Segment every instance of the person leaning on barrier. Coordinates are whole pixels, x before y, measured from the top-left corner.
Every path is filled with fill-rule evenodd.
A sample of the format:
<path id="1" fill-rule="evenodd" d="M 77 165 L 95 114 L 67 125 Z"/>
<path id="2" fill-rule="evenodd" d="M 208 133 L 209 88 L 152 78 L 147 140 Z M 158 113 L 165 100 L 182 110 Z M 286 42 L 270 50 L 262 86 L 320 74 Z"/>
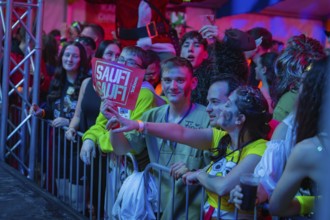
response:
<path id="1" fill-rule="evenodd" d="M 83 46 L 78 42 L 72 42 L 65 44 L 60 53 L 60 62 L 53 79 L 51 83 L 46 105 L 41 109 L 37 104 L 33 104 L 30 109 L 30 114 L 47 119 L 53 119 L 52 126 L 57 127 L 68 126 L 71 118 L 73 117 L 78 98 L 79 91 L 83 80 L 88 77 L 87 73 L 88 67 L 87 57 Z"/>
<path id="2" fill-rule="evenodd" d="M 70 120 L 69 128 L 66 132 L 66 138 L 69 140 L 74 141 L 76 137 L 76 133 L 79 129 L 79 131 L 84 132 L 90 128 L 94 124 L 99 112 L 101 101 L 101 99 L 96 92 L 93 87 L 92 83 L 92 78 L 88 76 L 82 83 L 79 93 L 78 101 L 73 118 Z M 121 50 L 120 45 L 115 41 L 110 40 L 106 40 L 101 42 L 100 46 L 96 49 L 95 57 L 110 61 L 116 61 L 120 54 Z M 94 102 L 90 102 L 91 99 Z"/>
<path id="3" fill-rule="evenodd" d="M 217 122 L 217 116 L 223 106 L 227 101 L 229 96 L 240 84 L 237 78 L 228 74 L 219 74 L 222 76 L 216 76 L 211 78 L 212 83 L 208 91 L 207 99 L 208 103 L 206 107 L 206 112 L 208 113 L 210 120 L 210 126 L 216 128 L 221 129 Z M 172 164 L 171 169 L 169 173 L 177 179 L 181 178 L 184 174 L 190 171 L 187 167 L 185 163 L 181 162 Z"/>
<path id="4" fill-rule="evenodd" d="M 142 115 L 141 120 L 145 121 L 163 123 L 169 122 L 177 124 L 197 130 L 209 127 L 209 119 L 204 106 L 197 104 L 191 102 L 191 91 L 196 88 L 197 80 L 193 75 L 193 69 L 191 64 L 187 59 L 179 57 L 174 57 L 163 62 L 161 67 L 163 91 L 169 102 L 169 104 L 147 111 Z M 111 132 L 110 138 L 116 154 L 123 155 L 132 150 L 139 152 L 148 149 L 150 161 L 168 167 L 172 164 L 178 162 L 184 162 L 190 170 L 203 168 L 209 161 L 209 153 L 203 150 L 191 148 L 189 144 L 183 144 L 134 131 L 124 134 L 120 133 L 115 133 Z M 171 184 L 172 178 L 168 175 L 164 174 L 161 178 L 162 185 L 161 200 L 161 209 L 163 212 L 162 219 L 170 219 L 171 205 Z M 183 219 L 185 210 L 185 186 L 181 180 L 175 182 L 174 219 Z M 194 186 L 189 189 L 189 218 L 194 219 L 199 218 L 200 211 L 201 191 L 199 187 Z M 162 129 L 162 133 L 170 133 L 175 132 L 170 129 Z M 106 107 L 106 111 L 110 111 L 112 104 L 110 101 Z M 159 176 L 155 174 L 156 178 Z"/>
<path id="5" fill-rule="evenodd" d="M 101 99 L 96 92 L 93 87 L 93 82 L 91 76 L 83 81 L 81 88 L 80 87 L 78 102 L 75 110 L 74 117 L 71 119 L 69 127 L 65 134 L 67 139 L 71 141 L 75 141 L 77 137 L 76 138 L 77 131 L 83 132 L 87 131 L 90 127 L 94 125 L 100 110 Z M 98 154 L 94 162 L 94 175 L 95 176 L 91 177 L 90 169 L 87 169 L 87 184 L 90 185 L 91 178 L 95 180 L 93 182 L 94 186 L 92 196 L 93 206 L 97 211 L 99 206 L 101 207 L 100 212 L 101 217 L 105 216 L 104 215 L 104 198 L 106 181 L 106 172 L 102 172 L 101 179 L 98 179 L 99 168 L 103 170 L 106 170 L 106 162 L 105 158 Z M 101 58 L 108 61 L 115 61 L 120 54 L 121 49 L 119 44 L 117 42 L 110 40 L 106 40 L 101 42 L 95 53 L 95 58 Z M 97 202 L 97 196 L 99 187 L 98 180 L 101 181 L 100 185 L 101 190 L 100 191 L 102 196 L 99 205 Z M 101 168 L 98 165 L 101 159 Z"/>
<path id="6" fill-rule="evenodd" d="M 197 149 L 212 150 L 216 153 L 214 157 L 214 161 L 204 169 L 186 173 L 182 177 L 183 182 L 189 185 L 199 183 L 207 189 L 208 199 L 204 207 L 206 214 L 217 218 L 218 195 L 221 196 L 220 218 L 234 219 L 234 205 L 228 203 L 229 196 L 229 192 L 239 183 L 239 179 L 242 174 L 252 172 L 259 161 L 266 147 L 266 140 L 264 140 L 270 129 L 268 123 L 272 116 L 268 112 L 268 106 L 267 102 L 259 90 L 254 89 L 250 87 L 239 87 L 229 96 L 228 100 L 217 116 L 217 123 L 224 131 L 219 130 L 215 128 L 211 129 L 194 129 L 188 128 L 172 123 L 153 123 L 147 118 L 141 118 L 145 122 L 128 120 L 120 116 L 114 109 L 109 106 L 108 109 L 114 116 L 109 121 L 107 126 L 111 131 L 111 140 L 117 153 L 123 153 L 134 145 L 126 139 L 121 132 L 136 130 L 147 137 L 155 136 L 180 143 L 185 144 Z M 251 218 L 251 213 L 239 213 L 239 218 Z M 119 123 L 120 127 L 115 129 Z M 155 150 L 154 145 L 151 149 Z"/>
<path id="7" fill-rule="evenodd" d="M 30 113 L 36 116 L 46 119 L 52 119 L 51 126 L 59 128 L 68 125 L 74 114 L 78 101 L 78 94 L 83 81 L 87 76 L 87 57 L 83 46 L 78 42 L 70 42 L 65 44 L 60 53 L 60 64 L 55 73 L 54 78 L 51 83 L 50 90 L 47 99 L 47 103 L 45 107 L 41 109 L 38 105 L 33 104 L 30 109 Z M 49 160 L 45 161 L 49 167 L 57 167 L 57 171 L 54 177 L 59 198 L 64 201 L 67 200 L 67 196 L 69 196 L 69 201 L 72 207 L 80 211 L 84 210 L 82 198 L 83 176 L 83 168 L 75 161 L 79 152 L 77 150 L 80 148 L 75 144 L 71 145 L 72 149 L 66 142 L 64 135 L 64 129 L 56 129 L 52 134 L 56 141 L 51 146 L 56 152 Z M 73 175 L 72 178 L 68 175 L 71 172 L 75 173 L 79 171 L 78 175 Z M 53 161 L 53 166 L 51 161 Z"/>

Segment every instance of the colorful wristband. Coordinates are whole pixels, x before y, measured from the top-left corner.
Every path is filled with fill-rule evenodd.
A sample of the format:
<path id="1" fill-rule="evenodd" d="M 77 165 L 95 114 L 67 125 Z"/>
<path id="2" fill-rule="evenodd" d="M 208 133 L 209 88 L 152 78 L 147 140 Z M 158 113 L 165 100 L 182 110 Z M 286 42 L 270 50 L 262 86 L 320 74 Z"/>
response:
<path id="1" fill-rule="evenodd" d="M 306 215 L 312 213 L 314 209 L 314 203 L 315 197 L 313 196 L 296 196 L 295 198 L 297 199 L 300 204 L 300 214 L 302 215 Z"/>
<path id="2" fill-rule="evenodd" d="M 141 120 L 137 120 L 138 124 L 138 128 L 137 131 L 139 132 L 143 132 L 145 127 L 144 121 L 143 123 Z"/>

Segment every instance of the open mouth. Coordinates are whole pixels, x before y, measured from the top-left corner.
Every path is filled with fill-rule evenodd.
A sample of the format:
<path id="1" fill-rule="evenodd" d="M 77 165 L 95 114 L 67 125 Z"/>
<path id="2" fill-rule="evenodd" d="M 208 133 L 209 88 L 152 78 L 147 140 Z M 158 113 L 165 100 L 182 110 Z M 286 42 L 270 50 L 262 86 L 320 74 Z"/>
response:
<path id="1" fill-rule="evenodd" d="M 187 58 L 190 62 L 193 61 L 194 61 L 195 57 L 193 55 L 189 55 Z"/>

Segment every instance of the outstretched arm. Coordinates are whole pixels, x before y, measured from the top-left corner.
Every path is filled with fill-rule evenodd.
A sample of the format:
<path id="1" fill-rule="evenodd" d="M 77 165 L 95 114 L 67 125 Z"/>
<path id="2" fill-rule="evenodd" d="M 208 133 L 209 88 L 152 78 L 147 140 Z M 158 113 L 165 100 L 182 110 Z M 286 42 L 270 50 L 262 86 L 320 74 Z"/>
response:
<path id="1" fill-rule="evenodd" d="M 121 117 L 115 109 L 111 107 L 107 108 L 114 116 L 108 121 L 107 128 L 112 130 L 111 134 L 119 133 L 134 130 L 138 130 L 147 134 L 156 136 L 165 139 L 180 143 L 185 144 L 192 147 L 204 150 L 209 150 L 212 146 L 213 133 L 212 129 L 192 129 L 183 127 L 177 124 L 171 123 L 162 123 L 140 122 L 131 120 Z M 115 138 L 110 138 L 114 141 L 113 145 L 116 142 Z M 117 127 L 120 125 L 119 129 Z"/>

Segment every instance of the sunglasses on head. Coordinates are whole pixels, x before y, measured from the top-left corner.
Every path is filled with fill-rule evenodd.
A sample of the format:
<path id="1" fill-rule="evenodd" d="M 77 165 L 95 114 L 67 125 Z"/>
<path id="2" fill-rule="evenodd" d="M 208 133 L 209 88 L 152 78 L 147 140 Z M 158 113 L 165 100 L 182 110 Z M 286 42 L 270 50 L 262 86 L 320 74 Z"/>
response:
<path id="1" fill-rule="evenodd" d="M 94 50 L 96 49 L 96 45 L 94 40 L 92 38 L 85 36 L 81 36 L 79 37 L 75 40 L 75 41 L 80 43 L 84 45 L 88 45 L 89 46 Z"/>

